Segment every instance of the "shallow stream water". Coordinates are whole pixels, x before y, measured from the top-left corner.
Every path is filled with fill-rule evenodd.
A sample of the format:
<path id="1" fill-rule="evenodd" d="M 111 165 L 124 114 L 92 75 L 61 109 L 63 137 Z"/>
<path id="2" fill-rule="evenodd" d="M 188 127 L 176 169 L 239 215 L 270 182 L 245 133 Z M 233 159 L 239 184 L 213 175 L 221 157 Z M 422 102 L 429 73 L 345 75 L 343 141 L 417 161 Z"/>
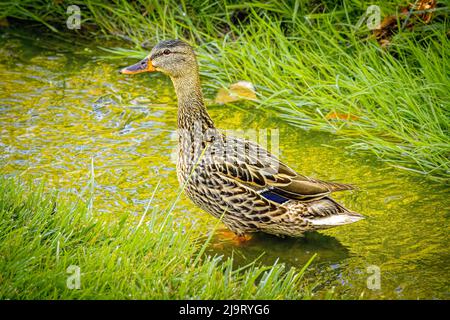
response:
<path id="1" fill-rule="evenodd" d="M 130 78 L 118 74 L 118 69 L 133 61 L 97 59 L 102 53 L 94 47 L 70 46 L 51 40 L 4 34 L 0 38 L 0 164 L 2 174 L 36 180 L 45 179 L 50 186 L 85 199 L 90 178 L 92 158 L 96 184 L 94 202 L 95 213 L 114 220 L 115 214 L 125 211 L 137 215 L 141 214 L 156 185 L 160 180 L 160 186 L 154 204 L 162 206 L 175 199 L 179 188 L 172 156 L 176 145 L 176 98 L 169 79 L 161 75 L 141 75 Z M 298 129 L 245 105 L 239 107 L 211 105 L 207 108 L 219 128 L 231 130 L 247 129 L 279 130 L 280 158 L 294 169 L 306 175 L 325 180 L 353 183 L 360 187 L 358 191 L 336 194 L 336 198 L 348 207 L 366 216 L 365 220 L 354 224 L 307 235 L 304 239 L 280 239 L 272 236 L 256 235 L 249 242 L 239 245 L 227 236 L 224 227 L 217 231 L 208 253 L 234 256 L 237 265 L 244 265 L 257 258 L 263 264 L 271 265 L 276 261 L 300 268 L 317 253 L 306 278 L 309 282 L 319 277 L 326 284 L 317 289 L 318 295 L 334 287 L 337 297 L 410 299 L 423 298 L 449 299 L 450 260 L 449 253 L 449 190 L 442 185 L 388 166 L 369 156 L 352 154 L 335 135 Z M 214 219 L 182 197 L 174 210 L 183 220 L 198 224 L 206 233 L 216 225 Z M 380 271 L 380 286 L 372 281 L 376 271 Z"/>

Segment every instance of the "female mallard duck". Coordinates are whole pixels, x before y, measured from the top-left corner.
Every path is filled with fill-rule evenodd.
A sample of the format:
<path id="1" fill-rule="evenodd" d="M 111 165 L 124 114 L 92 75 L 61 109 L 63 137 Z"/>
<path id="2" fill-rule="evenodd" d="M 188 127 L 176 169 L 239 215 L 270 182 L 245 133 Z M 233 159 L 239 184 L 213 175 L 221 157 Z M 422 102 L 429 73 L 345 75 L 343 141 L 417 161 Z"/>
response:
<path id="1" fill-rule="evenodd" d="M 149 56 L 138 63 L 121 70 L 123 74 L 160 71 L 170 76 L 176 91 L 178 102 L 179 154 L 177 166 L 178 178 L 189 198 L 197 205 L 217 218 L 222 218 L 223 223 L 240 238 L 248 233 L 261 232 L 277 235 L 297 237 L 308 231 L 336 226 L 355 222 L 363 218 L 360 214 L 348 210 L 329 197 L 332 192 L 353 189 L 352 185 L 321 181 L 307 177 L 297 173 L 258 145 L 248 140 L 228 137 L 218 132 L 204 105 L 200 82 L 197 62 L 193 49 L 183 41 L 177 40 L 160 41 L 152 50 Z"/>

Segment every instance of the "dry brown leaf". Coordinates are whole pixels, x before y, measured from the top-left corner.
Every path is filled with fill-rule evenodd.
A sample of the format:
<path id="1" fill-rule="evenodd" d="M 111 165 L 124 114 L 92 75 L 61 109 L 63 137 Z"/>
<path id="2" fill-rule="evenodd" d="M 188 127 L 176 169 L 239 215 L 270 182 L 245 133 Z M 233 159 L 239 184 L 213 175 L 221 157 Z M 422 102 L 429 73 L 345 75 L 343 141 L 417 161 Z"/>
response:
<path id="1" fill-rule="evenodd" d="M 436 0 L 421 0 L 417 5 L 416 10 L 419 11 L 431 10 L 435 8 L 436 6 Z M 417 15 L 423 20 L 424 23 L 429 23 L 432 17 L 433 12 L 428 12 Z"/>
<path id="2" fill-rule="evenodd" d="M 401 28 L 413 29 L 415 24 L 420 23 L 428 24 L 431 20 L 433 12 L 424 12 L 420 13 L 422 11 L 426 11 L 433 10 L 436 6 L 436 0 L 421 0 L 414 4 L 410 4 L 406 7 L 400 9 L 400 14 L 385 17 L 380 24 L 379 28 L 373 30 L 373 34 L 382 47 L 386 47 L 390 44 L 390 40 L 398 31 L 399 27 L 397 23 L 400 23 Z M 413 13 L 418 11 L 419 13 Z"/>
<path id="3" fill-rule="evenodd" d="M 360 118 L 356 116 L 354 115 L 349 114 L 351 113 L 345 114 L 344 114 L 336 112 L 330 112 L 324 117 L 327 119 L 347 120 L 357 120 Z"/>
<path id="4" fill-rule="evenodd" d="M 218 92 L 215 99 L 215 103 L 223 104 L 233 102 L 240 100 L 251 100 L 256 101 L 257 99 L 256 95 L 256 91 L 252 83 L 247 81 L 240 81 L 230 85 L 229 89 L 221 88 Z"/>

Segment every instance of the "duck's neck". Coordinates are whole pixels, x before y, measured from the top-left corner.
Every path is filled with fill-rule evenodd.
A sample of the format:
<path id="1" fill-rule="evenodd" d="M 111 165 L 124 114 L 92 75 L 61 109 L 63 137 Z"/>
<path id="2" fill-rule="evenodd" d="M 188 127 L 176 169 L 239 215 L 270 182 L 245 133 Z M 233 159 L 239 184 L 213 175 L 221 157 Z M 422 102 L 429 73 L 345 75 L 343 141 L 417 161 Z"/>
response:
<path id="1" fill-rule="evenodd" d="M 198 72 L 194 72 L 179 78 L 172 78 L 178 100 L 178 128 L 181 129 L 191 130 L 195 127 L 199 126 L 204 132 L 210 128 L 214 128 L 214 124 L 207 111 L 204 104 Z"/>

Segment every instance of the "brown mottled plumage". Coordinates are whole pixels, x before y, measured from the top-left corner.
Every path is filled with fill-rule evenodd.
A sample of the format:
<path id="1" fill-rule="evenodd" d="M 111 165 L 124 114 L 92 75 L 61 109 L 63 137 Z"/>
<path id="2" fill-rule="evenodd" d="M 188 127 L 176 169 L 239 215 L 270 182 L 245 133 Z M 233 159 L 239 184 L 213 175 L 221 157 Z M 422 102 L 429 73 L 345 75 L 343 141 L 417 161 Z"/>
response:
<path id="1" fill-rule="evenodd" d="M 191 46 L 179 40 L 170 40 L 161 42 L 155 46 L 148 57 L 136 64 L 122 70 L 123 74 L 129 74 L 150 71 L 159 71 L 169 75 L 175 88 L 178 101 L 179 154 L 177 168 L 178 181 L 184 185 L 187 196 L 197 205 L 217 218 L 221 217 L 224 224 L 238 236 L 254 232 L 263 232 L 280 236 L 301 236 L 306 231 L 326 228 L 358 221 L 362 216 L 345 208 L 330 197 L 331 192 L 353 189 L 352 185 L 327 182 L 310 178 L 297 173 L 258 145 L 248 140 L 225 136 L 217 130 L 204 105 L 196 58 Z"/>

